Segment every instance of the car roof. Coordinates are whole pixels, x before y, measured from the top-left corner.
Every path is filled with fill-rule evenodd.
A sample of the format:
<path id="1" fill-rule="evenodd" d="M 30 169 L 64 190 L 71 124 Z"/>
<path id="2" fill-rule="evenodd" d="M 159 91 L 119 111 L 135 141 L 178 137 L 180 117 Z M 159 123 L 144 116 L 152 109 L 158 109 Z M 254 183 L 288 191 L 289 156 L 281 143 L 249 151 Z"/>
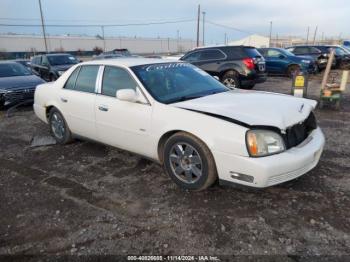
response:
<path id="1" fill-rule="evenodd" d="M 211 46 L 203 46 L 195 47 L 191 50 L 190 51 L 198 50 L 213 49 L 218 48 L 216 49 L 225 48 L 254 48 L 256 47 L 245 45 L 213 45 Z"/>
<path id="2" fill-rule="evenodd" d="M 81 63 L 87 65 L 92 65 L 96 64 L 101 65 L 99 64 L 107 65 L 122 66 L 129 67 L 142 65 L 164 63 L 181 63 L 181 61 L 174 61 L 166 59 L 150 58 L 143 58 L 131 57 L 133 58 L 127 57 L 120 57 L 122 58 L 111 59 L 107 59 L 95 60 Z"/>

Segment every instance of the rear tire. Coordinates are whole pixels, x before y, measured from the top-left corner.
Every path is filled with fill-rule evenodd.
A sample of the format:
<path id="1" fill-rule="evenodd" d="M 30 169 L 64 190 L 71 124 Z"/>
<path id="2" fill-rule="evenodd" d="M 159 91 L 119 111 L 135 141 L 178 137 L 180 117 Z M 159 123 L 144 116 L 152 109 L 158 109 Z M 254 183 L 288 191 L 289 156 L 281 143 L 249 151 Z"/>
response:
<path id="1" fill-rule="evenodd" d="M 231 71 L 226 72 L 223 76 L 221 80 L 222 83 L 227 87 L 231 89 L 238 88 L 242 87 L 241 86 L 238 76 L 238 72 L 237 74 L 236 72 L 231 70 Z"/>
<path id="2" fill-rule="evenodd" d="M 51 133 L 57 142 L 57 143 L 61 144 L 65 144 L 70 143 L 73 139 L 72 140 L 72 135 L 65 120 L 63 116 L 56 108 L 52 108 L 50 111 L 49 116 L 49 121 L 50 129 Z"/>
<path id="3" fill-rule="evenodd" d="M 164 163 L 163 163 L 165 171 L 176 184 L 183 189 L 198 191 L 206 189 L 216 181 L 217 177 L 217 172 L 215 162 L 211 152 L 204 142 L 192 135 L 185 132 L 178 132 L 168 139 L 165 145 L 163 155 Z"/>

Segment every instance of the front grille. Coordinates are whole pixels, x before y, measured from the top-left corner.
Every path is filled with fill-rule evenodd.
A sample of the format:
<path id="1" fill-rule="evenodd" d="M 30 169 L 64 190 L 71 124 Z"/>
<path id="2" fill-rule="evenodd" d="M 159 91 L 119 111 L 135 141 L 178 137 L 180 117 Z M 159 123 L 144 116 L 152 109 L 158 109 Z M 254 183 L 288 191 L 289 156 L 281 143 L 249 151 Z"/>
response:
<path id="1" fill-rule="evenodd" d="M 302 122 L 292 126 L 287 129 L 286 132 L 283 137 L 287 148 L 288 149 L 296 146 L 303 142 L 308 136 L 312 130 L 316 129 L 317 127 L 316 119 L 312 111 L 309 116 Z"/>
<path id="2" fill-rule="evenodd" d="M 5 100 L 9 102 L 18 102 L 27 100 L 35 98 L 34 97 L 35 87 L 27 87 L 25 88 L 17 88 L 7 92 L 4 96 Z"/>

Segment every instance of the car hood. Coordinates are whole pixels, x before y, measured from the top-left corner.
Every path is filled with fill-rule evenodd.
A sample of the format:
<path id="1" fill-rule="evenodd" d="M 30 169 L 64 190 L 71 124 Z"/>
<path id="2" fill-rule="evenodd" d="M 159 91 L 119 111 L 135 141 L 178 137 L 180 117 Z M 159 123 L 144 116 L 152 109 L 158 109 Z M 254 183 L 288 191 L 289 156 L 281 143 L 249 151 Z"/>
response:
<path id="1" fill-rule="evenodd" d="M 0 78 L 0 89 L 10 90 L 13 89 L 21 87 L 35 87 L 40 84 L 44 83 L 45 81 L 38 77 L 34 75 L 29 75 L 27 76 L 20 76 L 8 77 L 4 77 Z"/>
<path id="2" fill-rule="evenodd" d="M 69 69 L 71 67 L 75 65 L 73 64 L 68 64 L 64 65 L 60 65 L 52 66 L 51 68 L 57 71 L 65 71 Z"/>
<path id="3" fill-rule="evenodd" d="M 248 126 L 272 126 L 284 130 L 293 125 L 306 119 L 312 110 L 316 107 L 317 101 L 301 98 L 297 98 L 292 96 L 266 92 L 262 92 L 241 90 L 233 90 L 231 91 L 207 96 L 196 99 L 189 100 L 172 104 L 171 105 L 176 107 L 209 114 L 213 116 L 228 118 L 244 124 Z"/>

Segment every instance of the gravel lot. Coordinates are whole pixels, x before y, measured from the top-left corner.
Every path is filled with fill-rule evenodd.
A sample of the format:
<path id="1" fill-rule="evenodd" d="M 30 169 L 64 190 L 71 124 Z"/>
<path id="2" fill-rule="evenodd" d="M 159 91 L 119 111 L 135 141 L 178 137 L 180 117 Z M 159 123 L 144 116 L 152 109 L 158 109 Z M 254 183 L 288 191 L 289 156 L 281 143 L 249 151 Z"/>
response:
<path id="1" fill-rule="evenodd" d="M 0 255 L 37 255 L 41 254 L 50 255 L 125 255 L 129 254 L 170 255 L 226 255 L 221 258 L 233 261 L 233 255 L 242 258 L 252 258 L 245 255 L 263 255 L 260 259 L 269 258 L 278 261 L 304 261 L 309 256 L 327 256 L 331 259 L 342 261 L 350 256 L 350 91 L 344 97 L 341 111 L 336 111 L 331 108 L 317 109 L 316 114 L 326 137 L 326 147 L 319 164 L 315 169 L 297 180 L 263 190 L 252 190 L 215 186 L 204 192 L 185 192 L 176 187 L 159 165 L 129 153 L 96 143 L 79 141 L 65 146 L 57 145 L 30 147 L 33 137 L 50 135 L 48 127 L 37 119 L 29 106 L 16 112 L 9 118 L 5 118 L 5 111 L 0 113 Z M 291 80 L 284 78 L 274 77 L 255 89 L 286 93 L 290 92 Z M 309 94 L 311 98 L 317 99 L 319 95 L 320 76 L 310 80 Z"/>

